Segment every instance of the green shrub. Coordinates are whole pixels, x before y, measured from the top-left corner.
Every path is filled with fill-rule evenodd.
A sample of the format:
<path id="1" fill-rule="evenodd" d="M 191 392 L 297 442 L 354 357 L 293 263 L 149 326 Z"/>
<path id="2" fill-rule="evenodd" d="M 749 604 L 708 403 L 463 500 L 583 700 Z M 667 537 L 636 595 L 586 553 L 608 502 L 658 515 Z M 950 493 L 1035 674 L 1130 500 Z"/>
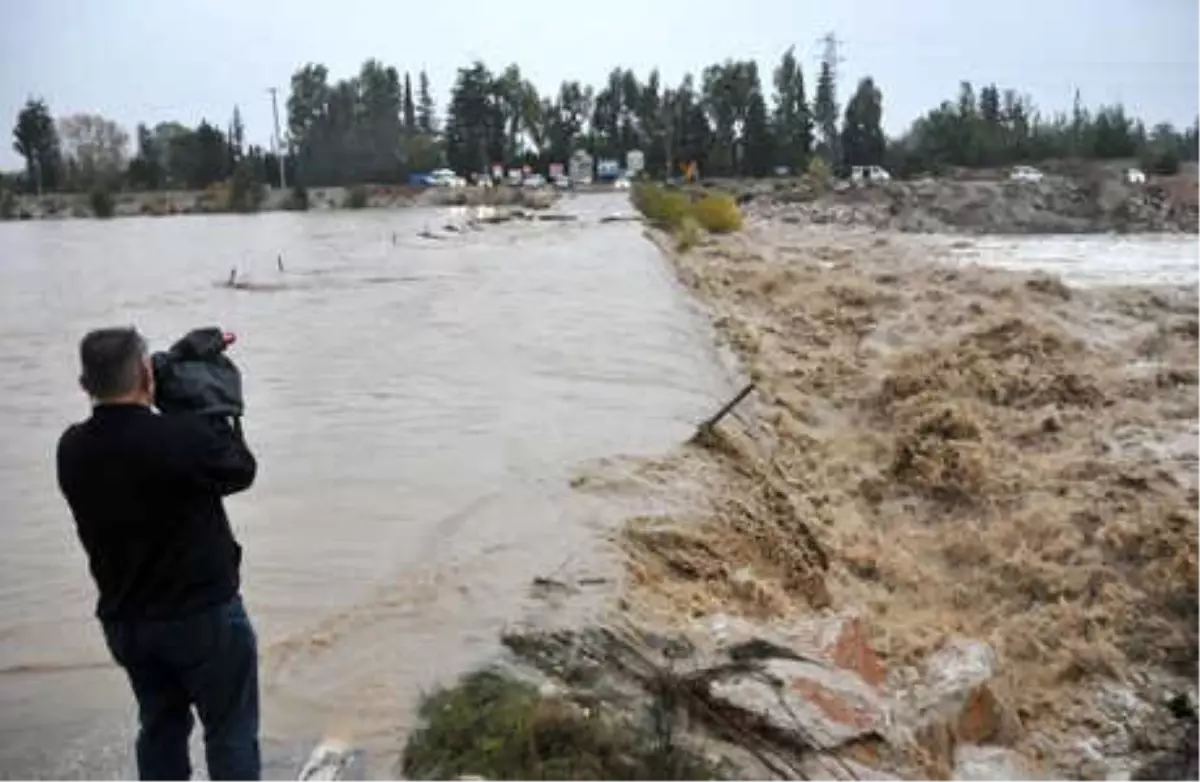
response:
<path id="1" fill-rule="evenodd" d="M 115 200 L 112 194 L 106 187 L 98 186 L 91 191 L 89 195 L 89 200 L 93 215 L 97 218 L 109 218 L 113 216 L 115 209 Z"/>
<path id="2" fill-rule="evenodd" d="M 442 689 L 423 699 L 419 712 L 423 724 L 409 735 L 400 763 L 404 779 L 451 779 L 470 774 L 492 780 L 521 779 L 595 780 L 600 779 L 718 779 L 719 770 L 668 741 L 656 740 L 652 730 L 634 730 L 632 726 L 603 716 L 595 709 L 585 710 L 561 697 L 542 697 L 532 685 L 486 670 L 468 675 L 453 687 Z"/>
<path id="3" fill-rule="evenodd" d="M 1143 156 L 1141 162 L 1142 169 L 1145 173 L 1163 176 L 1175 175 L 1179 172 L 1181 163 L 1178 151 L 1169 147 L 1148 150 Z"/>
<path id="4" fill-rule="evenodd" d="M 699 244 L 702 238 L 703 229 L 697 219 L 688 214 L 683 220 L 675 233 L 676 241 L 676 249 L 680 252 L 685 252 L 693 248 Z"/>
<path id="5" fill-rule="evenodd" d="M 814 182 L 821 185 L 828 185 L 832 183 L 833 173 L 827 161 L 823 158 L 819 156 L 814 156 L 810 161 L 806 175 Z"/>
<path id="6" fill-rule="evenodd" d="M 353 186 L 348 189 L 343 200 L 343 207 L 349 209 L 361 209 L 366 207 L 368 203 L 368 194 L 366 188 L 362 186 Z"/>
<path id="7" fill-rule="evenodd" d="M 0 189 L 0 219 L 7 220 L 16 217 L 17 205 L 17 201 L 16 197 L 11 190 L 5 189 Z"/>
<path id="8" fill-rule="evenodd" d="M 721 194 L 706 194 L 694 202 L 682 191 L 648 183 L 636 183 L 631 194 L 633 205 L 655 225 L 676 235 L 679 250 L 689 249 L 699 243 L 702 229 L 712 233 L 729 233 L 741 230 L 743 223 L 742 212 L 733 197 Z"/>
<path id="9" fill-rule="evenodd" d="M 692 206 L 692 214 L 700 225 L 711 233 L 731 233 L 741 230 L 743 223 L 742 213 L 736 202 L 729 196 L 725 195 L 707 194 Z"/>
<path id="10" fill-rule="evenodd" d="M 676 229 L 682 224 L 684 217 L 690 212 L 690 203 L 687 195 L 680 191 L 666 188 L 660 185 L 647 183 L 636 183 L 633 188 L 631 196 L 633 205 L 654 224 L 669 229 Z"/>
<path id="11" fill-rule="evenodd" d="M 265 187 L 259 176 L 256 168 L 248 158 L 240 162 L 231 176 L 226 196 L 227 200 L 226 208 L 231 211 L 246 213 L 255 212 L 260 208 L 266 196 Z"/>

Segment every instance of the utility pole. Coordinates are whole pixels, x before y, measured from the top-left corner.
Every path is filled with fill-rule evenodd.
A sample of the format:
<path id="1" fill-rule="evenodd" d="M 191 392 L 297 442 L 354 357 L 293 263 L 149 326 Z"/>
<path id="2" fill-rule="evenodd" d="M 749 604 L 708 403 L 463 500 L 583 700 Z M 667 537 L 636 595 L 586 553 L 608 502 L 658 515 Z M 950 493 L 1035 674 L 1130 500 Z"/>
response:
<path id="1" fill-rule="evenodd" d="M 843 42 L 836 37 L 835 33 L 831 31 L 817 41 L 823 46 L 821 61 L 829 64 L 829 66 L 835 85 L 837 81 L 837 68 L 840 63 L 844 62 L 844 58 L 840 56 L 839 47 Z"/>
<path id="2" fill-rule="evenodd" d="M 273 145 L 277 158 L 279 169 L 280 190 L 286 189 L 285 170 L 285 164 L 280 133 L 279 117 L 277 105 L 277 88 L 273 87 L 267 89 L 271 93 L 274 122 L 274 132 Z"/>
<path id="3" fill-rule="evenodd" d="M 830 98 L 834 108 L 834 117 L 831 125 L 820 128 L 823 145 L 826 150 L 827 160 L 831 163 L 840 158 L 839 140 L 837 136 L 837 120 L 838 108 L 836 100 L 836 89 L 838 81 L 838 66 L 845 60 L 840 55 L 839 47 L 843 43 L 836 37 L 835 32 L 831 31 L 817 40 L 822 46 L 820 63 L 827 66 L 830 72 L 831 92 Z"/>

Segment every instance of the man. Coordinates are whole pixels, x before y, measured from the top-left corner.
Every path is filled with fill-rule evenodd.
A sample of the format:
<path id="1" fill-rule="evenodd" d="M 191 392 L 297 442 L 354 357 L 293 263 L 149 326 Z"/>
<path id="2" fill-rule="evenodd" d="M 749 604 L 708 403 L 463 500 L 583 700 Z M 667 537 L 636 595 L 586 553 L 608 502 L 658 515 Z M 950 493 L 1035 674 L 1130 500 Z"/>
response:
<path id="1" fill-rule="evenodd" d="M 258 779 L 260 772 L 256 635 L 239 597 L 240 546 L 235 542 L 221 497 L 249 488 L 256 475 L 256 461 L 244 442 L 239 420 L 183 413 L 162 416 L 154 411 L 154 373 L 145 342 L 134 328 L 91 331 L 80 343 L 81 384 L 93 403 L 92 417 L 67 429 L 58 444 L 58 485 L 69 504 L 99 592 L 97 611 L 111 655 L 126 671 L 138 704 L 140 728 L 135 749 L 141 779 L 189 779 L 191 770 L 188 753 L 193 705 L 204 727 L 207 765 L 211 779 Z"/>

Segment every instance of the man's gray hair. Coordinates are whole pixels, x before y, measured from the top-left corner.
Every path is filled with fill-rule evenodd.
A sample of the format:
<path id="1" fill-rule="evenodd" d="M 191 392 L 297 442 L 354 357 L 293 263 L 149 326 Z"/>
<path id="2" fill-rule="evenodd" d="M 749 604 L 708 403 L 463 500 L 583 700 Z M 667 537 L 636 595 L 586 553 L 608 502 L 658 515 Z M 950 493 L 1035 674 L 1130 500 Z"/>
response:
<path id="1" fill-rule="evenodd" d="M 142 363 L 147 354 L 147 343 L 134 327 L 97 329 L 87 334 L 80 342 L 80 356 L 82 368 L 80 382 L 84 390 L 94 399 L 103 400 L 124 396 L 137 390 L 142 370 Z"/>

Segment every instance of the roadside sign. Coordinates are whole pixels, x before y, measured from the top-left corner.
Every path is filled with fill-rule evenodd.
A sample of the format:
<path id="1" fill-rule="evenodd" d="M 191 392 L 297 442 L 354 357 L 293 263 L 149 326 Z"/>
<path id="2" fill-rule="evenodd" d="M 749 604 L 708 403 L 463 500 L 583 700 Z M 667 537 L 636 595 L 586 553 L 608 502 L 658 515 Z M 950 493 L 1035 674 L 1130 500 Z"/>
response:
<path id="1" fill-rule="evenodd" d="M 641 150 L 629 150 L 626 154 L 626 171 L 629 176 L 634 176 L 644 170 L 645 161 L 644 154 Z"/>

